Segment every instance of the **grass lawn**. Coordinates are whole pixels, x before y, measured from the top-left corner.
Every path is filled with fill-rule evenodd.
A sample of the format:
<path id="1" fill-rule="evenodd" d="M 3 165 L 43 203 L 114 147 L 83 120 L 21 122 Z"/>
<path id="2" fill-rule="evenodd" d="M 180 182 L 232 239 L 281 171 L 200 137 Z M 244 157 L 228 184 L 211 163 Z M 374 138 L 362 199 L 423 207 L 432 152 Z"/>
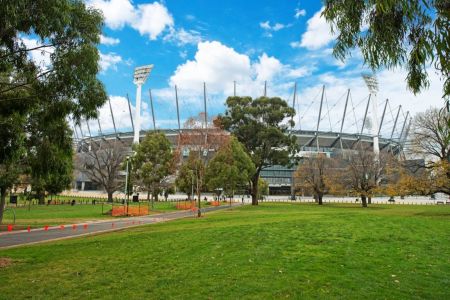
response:
<path id="1" fill-rule="evenodd" d="M 119 232 L 0 251 L 0 258 L 10 258 L 13 264 L 0 270 L 0 299 L 21 299 L 25 298 L 48 299 L 159 299 L 172 298 L 195 299 L 234 299 L 238 298 L 261 299 L 275 298 L 408 299 L 450 299 L 450 206 L 373 206 L 364 210 L 357 205 L 329 204 L 322 207 L 311 204 L 274 204 L 266 203 L 256 207 L 247 206 L 227 211 L 211 213 L 200 219 L 186 219 L 146 226 Z"/>
<path id="2" fill-rule="evenodd" d="M 89 204 L 77 204 L 73 206 L 67 205 L 31 205 L 29 211 L 27 206 L 14 208 L 16 215 L 16 225 L 36 227 L 47 225 L 51 225 L 68 224 L 80 222 L 88 220 L 98 220 L 112 218 L 110 215 L 104 214 L 111 209 L 112 205 L 110 204 L 104 204 L 102 214 L 102 204 L 93 205 Z M 175 203 L 167 202 L 154 202 L 154 211 L 151 213 L 159 213 L 176 210 Z M 13 211 L 8 209 L 4 215 L 3 224 L 13 224 Z M 148 203 L 141 203 L 142 207 L 147 207 Z M 137 204 L 130 203 L 133 206 L 137 206 Z"/>

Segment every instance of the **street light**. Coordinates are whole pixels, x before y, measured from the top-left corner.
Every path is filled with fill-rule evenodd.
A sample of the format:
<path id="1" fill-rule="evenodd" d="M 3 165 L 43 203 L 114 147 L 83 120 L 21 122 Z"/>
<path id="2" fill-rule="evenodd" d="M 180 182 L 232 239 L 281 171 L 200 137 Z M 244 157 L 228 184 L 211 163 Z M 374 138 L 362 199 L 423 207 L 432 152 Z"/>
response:
<path id="1" fill-rule="evenodd" d="M 141 90 L 142 86 L 145 82 L 151 71 L 153 67 L 153 65 L 145 65 L 147 66 L 143 66 L 135 68 L 134 74 L 134 78 L 133 83 L 136 84 L 137 88 L 136 95 L 136 108 L 135 123 L 135 127 L 133 143 L 139 143 L 139 139 L 141 120 L 140 121 L 141 99 Z"/>
<path id="2" fill-rule="evenodd" d="M 126 179 L 125 190 L 127 206 L 127 215 L 128 213 L 129 198 L 128 185 L 129 169 L 129 164 L 130 156 L 127 156 L 126 159 Z"/>
<path id="3" fill-rule="evenodd" d="M 373 145 L 373 151 L 377 160 L 378 160 L 379 156 L 379 149 L 378 124 L 377 109 L 378 105 L 377 104 L 378 82 L 374 74 L 363 74 L 362 76 L 368 88 L 371 95 L 372 107 L 372 123 Z"/>

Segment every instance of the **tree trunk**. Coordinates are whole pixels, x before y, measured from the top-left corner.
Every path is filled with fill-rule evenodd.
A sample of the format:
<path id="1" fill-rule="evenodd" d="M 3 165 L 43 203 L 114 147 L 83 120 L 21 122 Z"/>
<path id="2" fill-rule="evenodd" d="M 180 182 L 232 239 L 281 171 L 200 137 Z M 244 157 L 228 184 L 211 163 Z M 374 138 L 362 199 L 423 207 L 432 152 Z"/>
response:
<path id="1" fill-rule="evenodd" d="M 321 205 L 323 204 L 322 198 L 323 200 L 323 195 L 319 194 L 320 195 L 317 195 L 318 200 L 318 204 Z"/>
<path id="2" fill-rule="evenodd" d="M 107 203 L 108 201 L 108 203 L 112 203 L 113 201 L 113 192 L 109 192 L 107 193 L 108 197 Z"/>
<path id="3" fill-rule="evenodd" d="M 252 200 L 252 205 L 258 205 L 258 198 L 257 200 L 258 194 L 258 185 L 259 175 L 260 174 L 256 175 L 252 178 L 252 188 L 251 192 Z"/>
<path id="4" fill-rule="evenodd" d="M 44 205 L 45 203 L 45 194 L 41 192 L 39 192 L 38 195 L 39 205 Z"/>
<path id="5" fill-rule="evenodd" d="M 2 224 L 3 216 L 5 208 L 6 200 L 6 190 L 5 188 L 1 188 L 0 191 L 0 224 Z"/>
<path id="6" fill-rule="evenodd" d="M 368 199 L 368 204 L 371 204 L 371 196 L 369 196 Z"/>
<path id="7" fill-rule="evenodd" d="M 365 195 L 361 195 L 361 201 L 362 207 L 367 207 L 366 195 L 365 197 Z"/>

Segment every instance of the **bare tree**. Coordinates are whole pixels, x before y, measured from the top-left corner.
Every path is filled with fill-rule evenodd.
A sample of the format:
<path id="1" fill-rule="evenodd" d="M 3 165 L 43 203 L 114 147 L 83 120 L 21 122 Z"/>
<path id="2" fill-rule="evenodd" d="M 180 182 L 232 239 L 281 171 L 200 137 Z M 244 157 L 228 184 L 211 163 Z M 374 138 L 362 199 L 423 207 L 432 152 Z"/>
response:
<path id="1" fill-rule="evenodd" d="M 123 186 L 124 181 L 120 176 L 119 172 L 122 168 L 122 164 L 126 157 L 127 153 L 127 148 L 120 142 L 115 140 L 113 141 L 102 141 L 98 143 L 91 143 L 91 147 L 90 151 L 80 153 L 77 158 L 76 168 L 88 176 L 91 181 L 103 187 L 103 189 L 108 193 L 108 202 L 113 202 L 113 193 L 119 190 Z"/>
<path id="2" fill-rule="evenodd" d="M 363 207 L 367 207 L 367 199 L 373 196 L 373 195 L 379 188 L 380 184 L 388 179 L 388 166 L 390 166 L 395 159 L 392 155 L 385 153 L 380 153 L 379 158 L 371 151 L 360 149 L 358 150 L 347 153 L 345 158 L 341 160 L 342 168 L 336 170 L 334 176 L 329 176 L 335 184 L 361 197 L 361 202 Z"/>
<path id="3" fill-rule="evenodd" d="M 413 124 L 413 144 L 415 152 L 436 158 L 440 160 L 445 160 L 450 161 L 450 116 L 448 112 L 443 109 L 440 110 L 435 108 L 434 109 L 430 109 L 423 113 L 419 113 L 415 118 Z"/>
<path id="4" fill-rule="evenodd" d="M 332 160 L 326 157 L 326 155 L 320 154 L 315 157 L 305 158 L 299 167 L 294 175 L 296 184 L 295 185 L 295 189 L 304 189 L 309 192 L 312 192 L 319 205 L 323 204 L 322 200 L 324 194 L 328 193 L 329 190 L 327 182 L 327 175 L 328 171 L 332 168 Z"/>

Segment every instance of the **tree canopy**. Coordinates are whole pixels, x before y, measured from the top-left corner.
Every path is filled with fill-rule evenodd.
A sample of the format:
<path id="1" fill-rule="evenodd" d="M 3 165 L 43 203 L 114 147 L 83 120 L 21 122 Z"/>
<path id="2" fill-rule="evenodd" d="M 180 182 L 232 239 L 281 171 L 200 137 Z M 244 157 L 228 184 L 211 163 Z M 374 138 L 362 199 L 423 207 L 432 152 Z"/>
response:
<path id="1" fill-rule="evenodd" d="M 224 128 L 232 133 L 244 146 L 246 151 L 252 159 L 256 169 L 252 177 L 252 204 L 257 206 L 258 184 L 258 180 L 262 169 L 267 166 L 274 165 L 288 165 L 292 162 L 293 156 L 298 150 L 295 136 L 290 133 L 288 129 L 294 124 L 291 118 L 295 115 L 295 110 L 289 106 L 285 101 L 277 97 L 272 98 L 264 97 L 253 99 L 250 97 L 229 97 L 226 101 L 227 109 L 224 115 L 219 116 L 218 121 Z"/>
<path id="2" fill-rule="evenodd" d="M 396 1 L 374 0 L 324 0 L 325 7 L 323 14 L 332 27 L 333 31 L 337 33 L 337 40 L 333 52 L 336 57 L 343 60 L 351 54 L 351 50 L 356 47 L 360 49 L 365 62 L 370 67 L 375 70 L 381 67 L 393 68 L 398 66 L 405 67 L 408 73 L 406 80 L 409 88 L 415 93 L 429 86 L 428 75 L 429 65 L 434 64 L 435 69 L 439 70 L 444 81 L 443 97 L 448 100 L 450 96 L 450 2 L 446 0 L 400 0 Z"/>
<path id="3" fill-rule="evenodd" d="M 171 147 L 171 143 L 163 133 L 159 132 L 149 132 L 140 144 L 133 146 L 136 153 L 132 158 L 132 175 L 136 182 L 143 185 L 149 192 L 150 190 L 155 198 L 159 194 L 161 187 L 168 184 L 165 181 L 169 175 L 173 173 L 175 162 Z"/>
<path id="4" fill-rule="evenodd" d="M 205 177 L 208 186 L 210 190 L 215 190 L 221 188 L 228 195 L 233 195 L 239 189 L 247 186 L 255 170 L 254 164 L 244 149 L 241 143 L 233 136 L 228 143 L 222 146 L 208 164 Z"/>
<path id="5" fill-rule="evenodd" d="M 78 122 L 83 118 L 96 117 L 97 109 L 107 100 L 103 84 L 97 79 L 99 54 L 97 48 L 102 26 L 102 17 L 100 12 L 86 7 L 82 0 L 60 0 L 50 1 L 18 0 L 16 1 L 2 1 L 0 7 L 0 137 L 2 141 L 0 148 L 0 189 L 1 196 L 0 213 L 1 218 L 6 192 L 18 180 L 18 174 L 29 168 L 18 170 L 20 166 L 32 167 L 31 172 L 34 178 L 50 178 L 60 171 L 45 166 L 49 161 L 35 158 L 45 155 L 41 150 L 46 148 L 51 149 L 49 160 L 63 162 L 72 157 L 71 132 L 66 122 L 69 117 Z M 45 59 L 37 60 L 34 54 L 44 54 Z M 72 168 L 67 167 L 64 172 L 70 173 Z"/>

